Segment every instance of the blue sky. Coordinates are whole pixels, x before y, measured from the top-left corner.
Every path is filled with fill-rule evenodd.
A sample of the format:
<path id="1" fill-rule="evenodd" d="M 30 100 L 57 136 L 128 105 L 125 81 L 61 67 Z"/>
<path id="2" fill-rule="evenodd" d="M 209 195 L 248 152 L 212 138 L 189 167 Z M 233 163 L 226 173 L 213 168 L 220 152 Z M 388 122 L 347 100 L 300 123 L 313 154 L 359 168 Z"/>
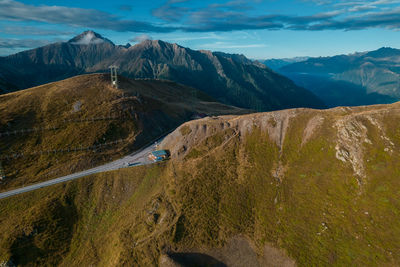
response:
<path id="1" fill-rule="evenodd" d="M 65 41 L 85 30 L 92 29 L 117 44 L 134 43 L 146 38 L 159 39 L 195 49 L 203 49 L 233 53 L 239 53 L 255 59 L 292 57 L 299 56 L 326 56 L 372 50 L 385 46 L 400 48 L 400 0 L 349 1 L 337 0 L 232 0 L 207 1 L 183 0 L 153 0 L 149 1 L 127 0 L 102 1 L 86 0 L 77 1 L 73 0 L 42 0 L 28 1 L 0 0 L 0 55 L 5 55 L 59 41 Z"/>

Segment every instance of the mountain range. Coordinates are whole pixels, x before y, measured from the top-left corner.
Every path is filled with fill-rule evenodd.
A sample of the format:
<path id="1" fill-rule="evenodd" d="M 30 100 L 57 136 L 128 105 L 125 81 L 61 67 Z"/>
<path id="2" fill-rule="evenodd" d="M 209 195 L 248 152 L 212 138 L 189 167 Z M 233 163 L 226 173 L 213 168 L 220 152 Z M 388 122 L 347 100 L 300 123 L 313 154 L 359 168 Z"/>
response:
<path id="1" fill-rule="evenodd" d="M 259 60 L 260 62 L 264 64 L 268 67 L 276 71 L 283 67 L 294 63 L 301 62 L 305 61 L 311 57 L 295 57 L 293 58 L 287 58 L 275 59 Z"/>
<path id="2" fill-rule="evenodd" d="M 3 92 L 27 88 L 85 73 L 106 72 L 111 64 L 119 67 L 119 73 L 131 78 L 139 78 L 162 79 L 170 80 L 199 89 L 221 102 L 231 105 L 262 111 L 298 107 L 325 108 L 321 100 L 308 90 L 297 86 L 290 80 L 285 77 L 274 72 L 260 63 L 254 62 L 241 55 L 229 54 L 202 50 L 198 51 L 157 40 L 146 40 L 133 46 L 127 45 L 115 45 L 109 40 L 92 31 L 87 31 L 66 42 L 60 42 L 0 58 L 0 86 Z"/>
<path id="3" fill-rule="evenodd" d="M 285 64 L 276 71 L 292 79 L 298 85 L 307 88 L 324 101 L 329 106 L 377 104 L 392 103 L 400 99 L 400 49 L 384 47 L 374 51 L 329 57 L 309 58 L 303 61 L 297 62 L 290 64 Z"/>

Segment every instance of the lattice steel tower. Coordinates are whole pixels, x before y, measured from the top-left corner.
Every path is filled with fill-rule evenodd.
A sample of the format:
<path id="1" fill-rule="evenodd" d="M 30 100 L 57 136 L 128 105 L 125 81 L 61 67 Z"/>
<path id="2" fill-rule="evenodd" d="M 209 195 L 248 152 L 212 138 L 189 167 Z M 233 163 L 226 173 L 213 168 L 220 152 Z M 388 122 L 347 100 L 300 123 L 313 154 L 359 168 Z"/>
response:
<path id="1" fill-rule="evenodd" d="M 4 170 L 2 167 L 2 164 L 0 160 L 0 180 L 2 180 L 6 178 Z"/>
<path id="2" fill-rule="evenodd" d="M 118 67 L 114 65 L 113 65 L 109 67 L 111 71 L 111 85 L 116 88 L 118 88 L 118 80 L 117 71 Z"/>

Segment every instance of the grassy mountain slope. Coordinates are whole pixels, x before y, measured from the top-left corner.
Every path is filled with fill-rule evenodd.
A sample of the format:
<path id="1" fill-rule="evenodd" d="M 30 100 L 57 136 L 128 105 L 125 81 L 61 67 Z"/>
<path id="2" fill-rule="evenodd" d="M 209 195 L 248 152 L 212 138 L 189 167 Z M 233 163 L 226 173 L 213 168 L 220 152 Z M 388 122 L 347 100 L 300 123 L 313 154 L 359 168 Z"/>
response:
<path id="1" fill-rule="evenodd" d="M 243 114 L 244 110 L 217 103 L 211 98 L 200 91 L 171 82 L 151 80 L 131 80 L 121 77 L 120 90 L 110 87 L 110 76 L 102 74 L 80 76 L 41 86 L 0 96 L 0 156 L 7 178 L 0 182 L 0 191 L 64 175 L 117 158 L 140 147 L 173 129 L 196 114 L 203 113 L 211 115 L 228 114 Z"/>
<path id="2" fill-rule="evenodd" d="M 48 264 L 65 266 L 78 265 L 108 265 L 173 266 L 177 263 L 203 262 L 208 263 L 223 263 L 229 266 L 308 266 L 395 266 L 400 263 L 400 202 L 397 196 L 400 191 L 399 175 L 400 149 L 400 103 L 390 105 L 350 108 L 339 108 L 323 111 L 301 109 L 246 115 L 203 119 L 185 123 L 165 139 L 161 145 L 172 150 L 172 160 L 160 164 L 100 174 L 0 201 L 0 229 L 3 234 L 0 239 L 0 259 L 24 265 L 28 262 L 34 265 Z"/>

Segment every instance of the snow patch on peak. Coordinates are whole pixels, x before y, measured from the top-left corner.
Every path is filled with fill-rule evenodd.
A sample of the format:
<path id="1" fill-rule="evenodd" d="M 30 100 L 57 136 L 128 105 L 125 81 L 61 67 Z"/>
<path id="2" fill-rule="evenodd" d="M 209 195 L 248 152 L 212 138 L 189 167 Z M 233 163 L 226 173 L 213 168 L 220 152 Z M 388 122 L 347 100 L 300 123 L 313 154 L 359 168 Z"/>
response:
<path id="1" fill-rule="evenodd" d="M 77 45 L 84 45 L 97 44 L 104 43 L 105 41 L 104 39 L 100 37 L 92 31 L 87 31 L 82 34 L 71 40 L 72 42 L 70 43 Z"/>

